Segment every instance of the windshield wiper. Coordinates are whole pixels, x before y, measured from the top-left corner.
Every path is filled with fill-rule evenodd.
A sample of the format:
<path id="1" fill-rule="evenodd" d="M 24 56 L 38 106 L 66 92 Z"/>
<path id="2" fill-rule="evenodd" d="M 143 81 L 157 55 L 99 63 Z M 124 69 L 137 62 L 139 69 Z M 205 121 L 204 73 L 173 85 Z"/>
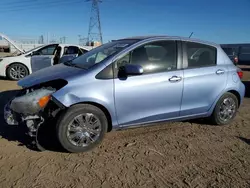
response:
<path id="1" fill-rule="evenodd" d="M 68 61 L 67 61 L 62 64 L 69 66 L 73 66 L 72 60 Z"/>
<path id="2" fill-rule="evenodd" d="M 84 69 L 86 69 L 80 66 L 78 66 L 72 62 L 72 60 L 68 61 L 67 61 L 63 63 L 65 65 L 79 68 Z"/>

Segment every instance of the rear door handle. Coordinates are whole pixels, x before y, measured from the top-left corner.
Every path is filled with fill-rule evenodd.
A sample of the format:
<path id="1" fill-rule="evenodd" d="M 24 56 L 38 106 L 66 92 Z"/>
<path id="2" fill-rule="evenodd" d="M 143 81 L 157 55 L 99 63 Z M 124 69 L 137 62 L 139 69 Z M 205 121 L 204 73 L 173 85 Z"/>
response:
<path id="1" fill-rule="evenodd" d="M 216 71 L 216 73 L 217 75 L 224 74 L 224 70 L 219 69 L 219 70 Z"/>
<path id="2" fill-rule="evenodd" d="M 171 76 L 173 77 L 169 78 L 169 81 L 172 82 L 177 82 L 181 80 L 181 77 L 175 76 Z"/>

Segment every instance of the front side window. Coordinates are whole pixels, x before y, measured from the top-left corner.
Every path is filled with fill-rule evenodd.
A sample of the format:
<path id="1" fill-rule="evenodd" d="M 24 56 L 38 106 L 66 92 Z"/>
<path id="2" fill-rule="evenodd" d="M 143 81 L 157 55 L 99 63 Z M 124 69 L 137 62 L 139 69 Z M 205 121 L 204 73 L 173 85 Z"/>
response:
<path id="1" fill-rule="evenodd" d="M 96 64 L 97 64 L 110 57 L 116 54 L 122 50 L 126 48 L 139 41 L 140 40 L 134 39 L 124 39 L 122 40 L 117 40 L 107 43 L 95 48 L 76 58 L 71 62 L 66 64 L 80 67 L 78 68 L 88 69 Z"/>
<path id="2" fill-rule="evenodd" d="M 54 53 L 56 49 L 57 45 L 51 45 L 47 46 L 35 52 L 35 55 L 54 55 Z"/>
<path id="3" fill-rule="evenodd" d="M 185 42 L 186 50 L 187 52 L 188 68 L 196 68 L 201 67 L 212 66 L 216 65 L 216 58 L 217 49 L 214 47 L 208 45 L 192 42 Z"/>
<path id="4" fill-rule="evenodd" d="M 143 70 L 143 74 L 162 72 L 174 70 L 178 69 L 177 68 L 177 48 L 176 41 L 158 41 L 156 42 L 152 42 L 139 47 L 138 47 L 129 53 L 127 54 L 116 62 L 115 66 L 116 72 L 122 66 L 126 64 L 134 64 L 142 66 Z"/>

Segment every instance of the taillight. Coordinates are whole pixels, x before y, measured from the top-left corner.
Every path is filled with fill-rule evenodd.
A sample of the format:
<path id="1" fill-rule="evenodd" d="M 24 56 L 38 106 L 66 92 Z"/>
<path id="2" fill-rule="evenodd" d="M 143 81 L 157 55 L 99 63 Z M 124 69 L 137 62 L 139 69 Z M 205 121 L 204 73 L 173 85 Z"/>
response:
<path id="1" fill-rule="evenodd" d="M 243 72 L 241 70 L 237 70 L 237 73 L 240 79 L 242 79 L 243 75 Z"/>

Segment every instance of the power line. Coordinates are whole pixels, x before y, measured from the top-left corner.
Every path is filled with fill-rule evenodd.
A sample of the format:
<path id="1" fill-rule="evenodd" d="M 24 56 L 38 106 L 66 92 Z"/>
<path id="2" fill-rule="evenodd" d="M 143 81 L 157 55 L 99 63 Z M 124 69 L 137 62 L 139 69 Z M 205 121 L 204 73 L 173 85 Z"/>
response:
<path id="1" fill-rule="evenodd" d="M 46 4 L 42 2 L 35 4 L 20 6 L 15 6 L 13 7 L 12 5 L 11 9 L 4 9 L 0 11 L 0 13 L 4 13 L 14 11 L 25 10 L 29 9 L 27 10 L 37 10 L 42 8 L 42 9 L 54 7 L 58 7 L 62 5 L 69 4 L 81 3 L 83 1 L 81 0 L 62 1 L 60 0 L 61 1 L 57 1 L 46 3 Z M 45 7 L 40 5 L 44 5 L 47 7 Z M 1 8 L 3 8 L 2 6 Z M 13 8 L 15 9 L 12 9 Z"/>
<path id="2" fill-rule="evenodd" d="M 11 1 L 13 2 L 7 2 L 9 3 L 3 2 L 5 3 L 0 2 L 1 7 L 3 6 L 7 6 L 6 5 L 8 6 L 9 5 L 13 6 L 11 5 L 16 4 L 18 5 L 19 4 L 23 5 L 25 3 L 31 3 L 39 1 L 40 0 L 24 0 L 20 1 L 13 1 L 15 2 Z"/>

